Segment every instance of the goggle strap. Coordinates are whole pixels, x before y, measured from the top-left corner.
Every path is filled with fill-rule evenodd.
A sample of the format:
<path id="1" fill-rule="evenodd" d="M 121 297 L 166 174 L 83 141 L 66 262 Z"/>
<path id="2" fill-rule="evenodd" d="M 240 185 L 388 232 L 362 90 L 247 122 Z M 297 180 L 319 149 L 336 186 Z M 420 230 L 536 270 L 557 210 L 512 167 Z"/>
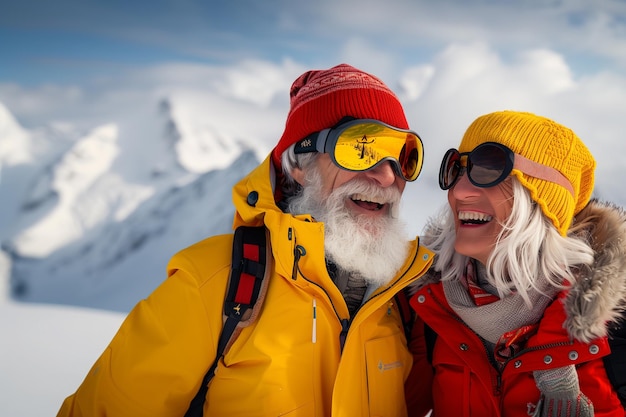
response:
<path id="1" fill-rule="evenodd" d="M 315 132 L 309 135 L 300 141 L 295 144 L 294 151 L 295 154 L 309 153 L 314 152 L 324 153 L 324 149 L 328 135 L 331 129 L 325 129 L 319 132 Z"/>
<path id="2" fill-rule="evenodd" d="M 315 144 L 317 152 L 322 153 L 328 153 L 332 150 L 330 149 L 326 149 L 326 146 L 328 142 L 328 138 L 330 133 L 332 129 L 330 128 L 326 128 L 319 132 L 318 136 L 317 134 L 317 139 Z"/>
<path id="3" fill-rule="evenodd" d="M 568 190 L 573 197 L 575 197 L 573 186 L 565 176 L 557 170 L 551 167 L 546 166 L 526 158 L 519 154 L 515 154 L 514 161 L 514 169 L 517 169 L 523 173 L 536 178 L 557 184 Z"/>

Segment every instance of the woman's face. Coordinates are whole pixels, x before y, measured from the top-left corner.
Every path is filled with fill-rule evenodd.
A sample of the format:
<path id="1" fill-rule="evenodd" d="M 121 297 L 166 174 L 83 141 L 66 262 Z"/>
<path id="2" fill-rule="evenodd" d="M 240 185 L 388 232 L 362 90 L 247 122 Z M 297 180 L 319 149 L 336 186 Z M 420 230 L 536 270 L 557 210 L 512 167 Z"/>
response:
<path id="1" fill-rule="evenodd" d="M 454 214 L 456 235 L 455 250 L 459 253 L 473 258 L 486 265 L 488 258 L 495 246 L 497 237 L 502 229 L 502 225 L 508 218 L 512 210 L 513 200 L 512 177 L 509 177 L 495 186 L 487 188 L 482 188 L 472 185 L 464 173 L 454 186 L 448 190 L 448 202 Z"/>

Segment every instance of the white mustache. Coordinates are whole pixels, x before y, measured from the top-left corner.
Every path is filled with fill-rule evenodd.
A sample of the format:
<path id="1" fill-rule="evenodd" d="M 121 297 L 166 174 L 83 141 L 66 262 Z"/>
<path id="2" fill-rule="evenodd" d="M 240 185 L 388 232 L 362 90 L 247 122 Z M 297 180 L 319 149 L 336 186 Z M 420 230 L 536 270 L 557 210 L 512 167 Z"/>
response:
<path id="1" fill-rule="evenodd" d="M 400 190 L 396 186 L 386 187 L 381 187 L 371 182 L 360 179 L 354 179 L 336 188 L 331 194 L 331 195 L 349 198 L 355 195 L 366 198 L 369 201 L 376 202 L 382 204 L 387 204 L 396 205 L 400 202 L 401 194 Z"/>

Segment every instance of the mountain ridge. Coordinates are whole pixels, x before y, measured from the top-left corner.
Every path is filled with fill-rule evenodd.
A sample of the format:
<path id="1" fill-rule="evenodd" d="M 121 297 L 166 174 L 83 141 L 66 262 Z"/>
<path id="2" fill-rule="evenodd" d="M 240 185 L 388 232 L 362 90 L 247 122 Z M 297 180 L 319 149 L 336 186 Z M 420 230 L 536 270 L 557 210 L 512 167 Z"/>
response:
<path id="1" fill-rule="evenodd" d="M 120 163 L 120 148 L 142 150 L 138 143 L 128 146 L 124 141 L 140 139 L 125 137 L 122 123 L 109 123 L 97 126 L 85 134 L 65 139 L 55 148 L 49 143 L 46 152 L 40 150 L 37 158 L 23 158 L 6 169 L 3 186 L 12 186 L 0 193 L 11 197 L 14 212 L 4 211 L 12 218 L 0 232 L 2 249 L 9 260 L 10 276 L 6 277 L 12 298 L 20 301 L 65 304 L 126 312 L 165 278 L 165 265 L 175 252 L 211 235 L 230 232 L 234 211 L 231 200 L 231 191 L 236 182 L 259 163 L 259 147 L 242 139 L 231 141 L 226 148 L 216 126 L 211 136 L 193 136 L 198 129 L 193 120 L 182 120 L 172 110 L 176 105 L 162 99 L 156 105 L 158 116 L 152 120 L 161 128 L 150 127 L 150 131 L 161 131 L 159 137 L 139 138 L 152 144 L 137 159 L 137 167 L 131 171 L 133 156 L 126 153 Z M 7 109 L 1 107 L 0 126 L 7 126 L 23 138 L 35 138 L 36 134 L 20 126 Z M 19 151 L 24 155 L 35 155 L 32 139 Z M 198 160 L 211 159 L 189 168 L 195 151 Z M 5 142 L 19 139 L 15 135 L 1 138 Z M 198 144 L 193 141 L 201 143 L 206 152 L 197 154 Z M 46 141 L 46 134 L 39 133 L 39 141 Z M 207 121 L 195 122 L 206 129 Z M 188 163 L 180 161 L 184 152 Z M 59 141 L 48 136 L 50 142 Z"/>

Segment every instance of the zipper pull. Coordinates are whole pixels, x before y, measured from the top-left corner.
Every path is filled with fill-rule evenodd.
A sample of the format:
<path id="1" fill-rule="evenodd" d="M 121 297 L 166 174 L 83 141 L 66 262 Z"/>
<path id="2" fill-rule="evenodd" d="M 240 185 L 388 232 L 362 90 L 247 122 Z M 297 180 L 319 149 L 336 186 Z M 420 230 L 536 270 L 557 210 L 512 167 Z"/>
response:
<path id="1" fill-rule="evenodd" d="M 316 300 L 317 299 L 313 298 L 312 305 L 312 343 L 316 344 L 317 338 L 317 311 Z"/>
<path id="2" fill-rule="evenodd" d="M 306 255 L 306 251 L 305 248 L 297 244 L 294 250 L 294 262 L 292 272 L 292 280 L 296 280 L 297 279 L 297 275 L 298 267 L 297 265 L 299 260 L 302 256 Z"/>

